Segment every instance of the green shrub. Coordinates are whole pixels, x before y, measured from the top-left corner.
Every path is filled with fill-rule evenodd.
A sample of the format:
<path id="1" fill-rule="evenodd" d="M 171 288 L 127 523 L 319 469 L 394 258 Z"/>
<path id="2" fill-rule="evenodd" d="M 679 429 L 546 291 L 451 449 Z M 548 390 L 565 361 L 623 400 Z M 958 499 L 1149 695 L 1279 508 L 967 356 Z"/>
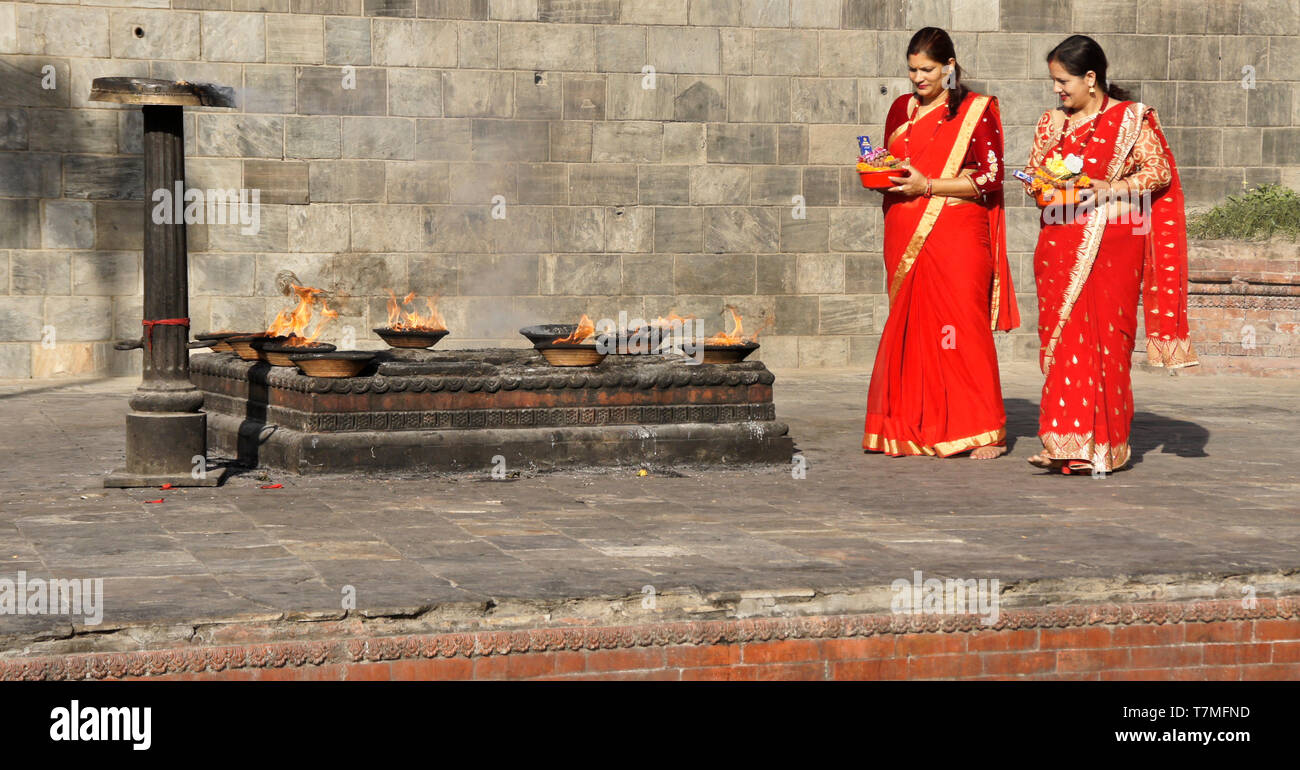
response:
<path id="1" fill-rule="evenodd" d="M 1300 239 L 1300 196 L 1293 190 L 1279 185 L 1267 184 L 1239 195 L 1229 196 L 1224 202 L 1205 212 L 1189 218 L 1187 229 L 1188 237 L 1205 239 L 1263 240 L 1276 235 L 1289 235 L 1292 240 Z"/>

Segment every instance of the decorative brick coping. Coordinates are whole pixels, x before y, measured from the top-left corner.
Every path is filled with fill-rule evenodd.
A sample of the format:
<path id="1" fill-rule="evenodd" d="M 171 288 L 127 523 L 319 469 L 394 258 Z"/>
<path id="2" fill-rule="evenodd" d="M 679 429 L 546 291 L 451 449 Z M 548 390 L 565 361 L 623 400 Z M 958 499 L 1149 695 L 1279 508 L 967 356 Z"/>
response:
<path id="1" fill-rule="evenodd" d="M 1053 606 L 1003 611 L 994 625 L 986 628 L 975 615 L 854 614 L 649 623 L 617 626 L 551 627 L 514 630 L 361 637 L 0 659 L 0 681 L 119 679 L 532 679 L 924 679 L 928 678 L 1149 679 L 1300 679 L 1300 596 L 1258 600 L 1249 608 L 1241 600 Z"/>

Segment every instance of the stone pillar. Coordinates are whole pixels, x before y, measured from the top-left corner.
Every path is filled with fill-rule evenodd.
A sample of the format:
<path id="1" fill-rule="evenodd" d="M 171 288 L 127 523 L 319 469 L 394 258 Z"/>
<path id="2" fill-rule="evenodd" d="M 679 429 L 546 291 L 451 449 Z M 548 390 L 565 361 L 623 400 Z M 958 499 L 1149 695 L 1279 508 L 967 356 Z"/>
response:
<path id="1" fill-rule="evenodd" d="M 132 396 L 126 422 L 126 467 L 110 474 L 104 482 L 105 487 L 180 486 L 218 486 L 225 474 L 225 469 L 208 470 L 206 455 L 206 414 L 201 411 L 203 396 L 189 378 L 188 260 L 185 221 L 174 213 L 184 207 L 184 138 L 183 113 L 184 105 L 234 107 L 232 91 L 214 86 L 137 78 L 95 78 L 90 100 L 142 105 L 143 117 L 144 191 L 144 283 L 142 339 L 143 368 L 141 384 Z M 170 216 L 154 218 L 157 190 L 165 190 L 171 205 Z"/>

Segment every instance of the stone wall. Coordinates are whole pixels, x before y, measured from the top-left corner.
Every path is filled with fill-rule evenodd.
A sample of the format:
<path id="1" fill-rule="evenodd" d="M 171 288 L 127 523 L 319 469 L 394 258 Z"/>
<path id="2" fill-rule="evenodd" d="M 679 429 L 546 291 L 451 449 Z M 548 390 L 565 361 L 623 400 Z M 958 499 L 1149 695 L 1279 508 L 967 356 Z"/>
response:
<path id="1" fill-rule="evenodd" d="M 1192 203 L 1208 204 L 1246 185 L 1274 181 L 1300 188 L 1300 0 L 1058 0 L 85 0 L 81 3 L 0 2 L 0 377 L 124 372 L 138 368 L 140 352 L 113 352 L 110 340 L 139 337 L 142 174 L 139 110 L 87 102 L 92 78 L 130 75 L 217 82 L 240 89 L 240 109 L 189 111 L 187 170 L 191 188 L 260 190 L 260 230 L 245 235 L 237 224 L 190 226 L 193 330 L 262 328 L 288 301 L 276 291 L 280 270 L 333 292 L 342 316 L 325 338 L 337 341 L 352 330 L 360 347 L 380 345 L 369 330 L 386 320 L 384 290 L 438 293 L 451 333 L 442 346 L 523 345 L 514 329 L 535 322 L 680 312 L 697 314 L 718 330 L 724 305 L 736 304 L 750 328 L 770 316 L 761 354 L 770 367 L 869 365 L 886 312 L 878 198 L 862 189 L 852 170 L 857 134 L 879 136 L 886 106 L 907 89 L 903 50 L 912 30 L 928 24 L 948 28 L 975 86 L 1001 97 L 1011 163 L 1024 162 L 1032 123 L 1054 100 L 1042 56 L 1067 33 L 1093 33 L 1109 51 L 1113 78 L 1161 111 Z M 1013 187 L 1008 234 L 1026 323 L 998 344 L 1006 359 L 1035 360 L 1032 267 L 1037 214 Z"/>

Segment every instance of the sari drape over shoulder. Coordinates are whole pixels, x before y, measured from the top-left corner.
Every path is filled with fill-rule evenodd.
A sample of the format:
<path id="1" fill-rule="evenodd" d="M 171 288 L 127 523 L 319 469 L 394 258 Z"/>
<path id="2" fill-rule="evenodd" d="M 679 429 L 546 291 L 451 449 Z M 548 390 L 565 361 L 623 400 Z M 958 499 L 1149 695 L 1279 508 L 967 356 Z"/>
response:
<path id="1" fill-rule="evenodd" d="M 907 95 L 894 102 L 886 122 L 887 146 L 894 156 L 908 159 L 918 172 L 931 178 L 967 177 L 980 198 L 975 201 L 943 196 L 909 197 L 886 192 L 884 203 L 884 256 L 890 308 L 882 333 L 869 387 L 863 449 L 896 455 L 915 454 L 948 456 L 978 447 L 1005 443 L 1005 417 L 992 329 L 1010 330 L 1020 323 L 1005 245 L 1005 216 L 1002 197 L 1003 141 L 998 104 L 992 97 L 970 93 L 950 120 L 946 104 L 914 119 L 918 101 Z"/>
<path id="2" fill-rule="evenodd" d="M 1029 166 L 1037 166 L 1052 152 L 1081 155 L 1084 174 L 1111 182 L 1122 181 L 1142 198 L 1134 202 L 1111 202 L 1095 209 L 1044 209 L 1034 263 L 1039 305 L 1040 364 L 1044 375 L 1039 434 L 1049 458 L 1085 461 L 1095 470 L 1107 471 L 1125 465 L 1130 458 L 1129 437 L 1132 416 L 1131 361 L 1138 329 L 1138 299 L 1142 295 L 1148 362 L 1172 368 L 1198 364 L 1187 333 L 1187 251 L 1183 195 L 1174 160 L 1154 110 L 1140 103 L 1120 102 L 1105 107 L 1096 117 L 1065 132 L 1063 112 L 1051 110 L 1039 120 Z"/>

